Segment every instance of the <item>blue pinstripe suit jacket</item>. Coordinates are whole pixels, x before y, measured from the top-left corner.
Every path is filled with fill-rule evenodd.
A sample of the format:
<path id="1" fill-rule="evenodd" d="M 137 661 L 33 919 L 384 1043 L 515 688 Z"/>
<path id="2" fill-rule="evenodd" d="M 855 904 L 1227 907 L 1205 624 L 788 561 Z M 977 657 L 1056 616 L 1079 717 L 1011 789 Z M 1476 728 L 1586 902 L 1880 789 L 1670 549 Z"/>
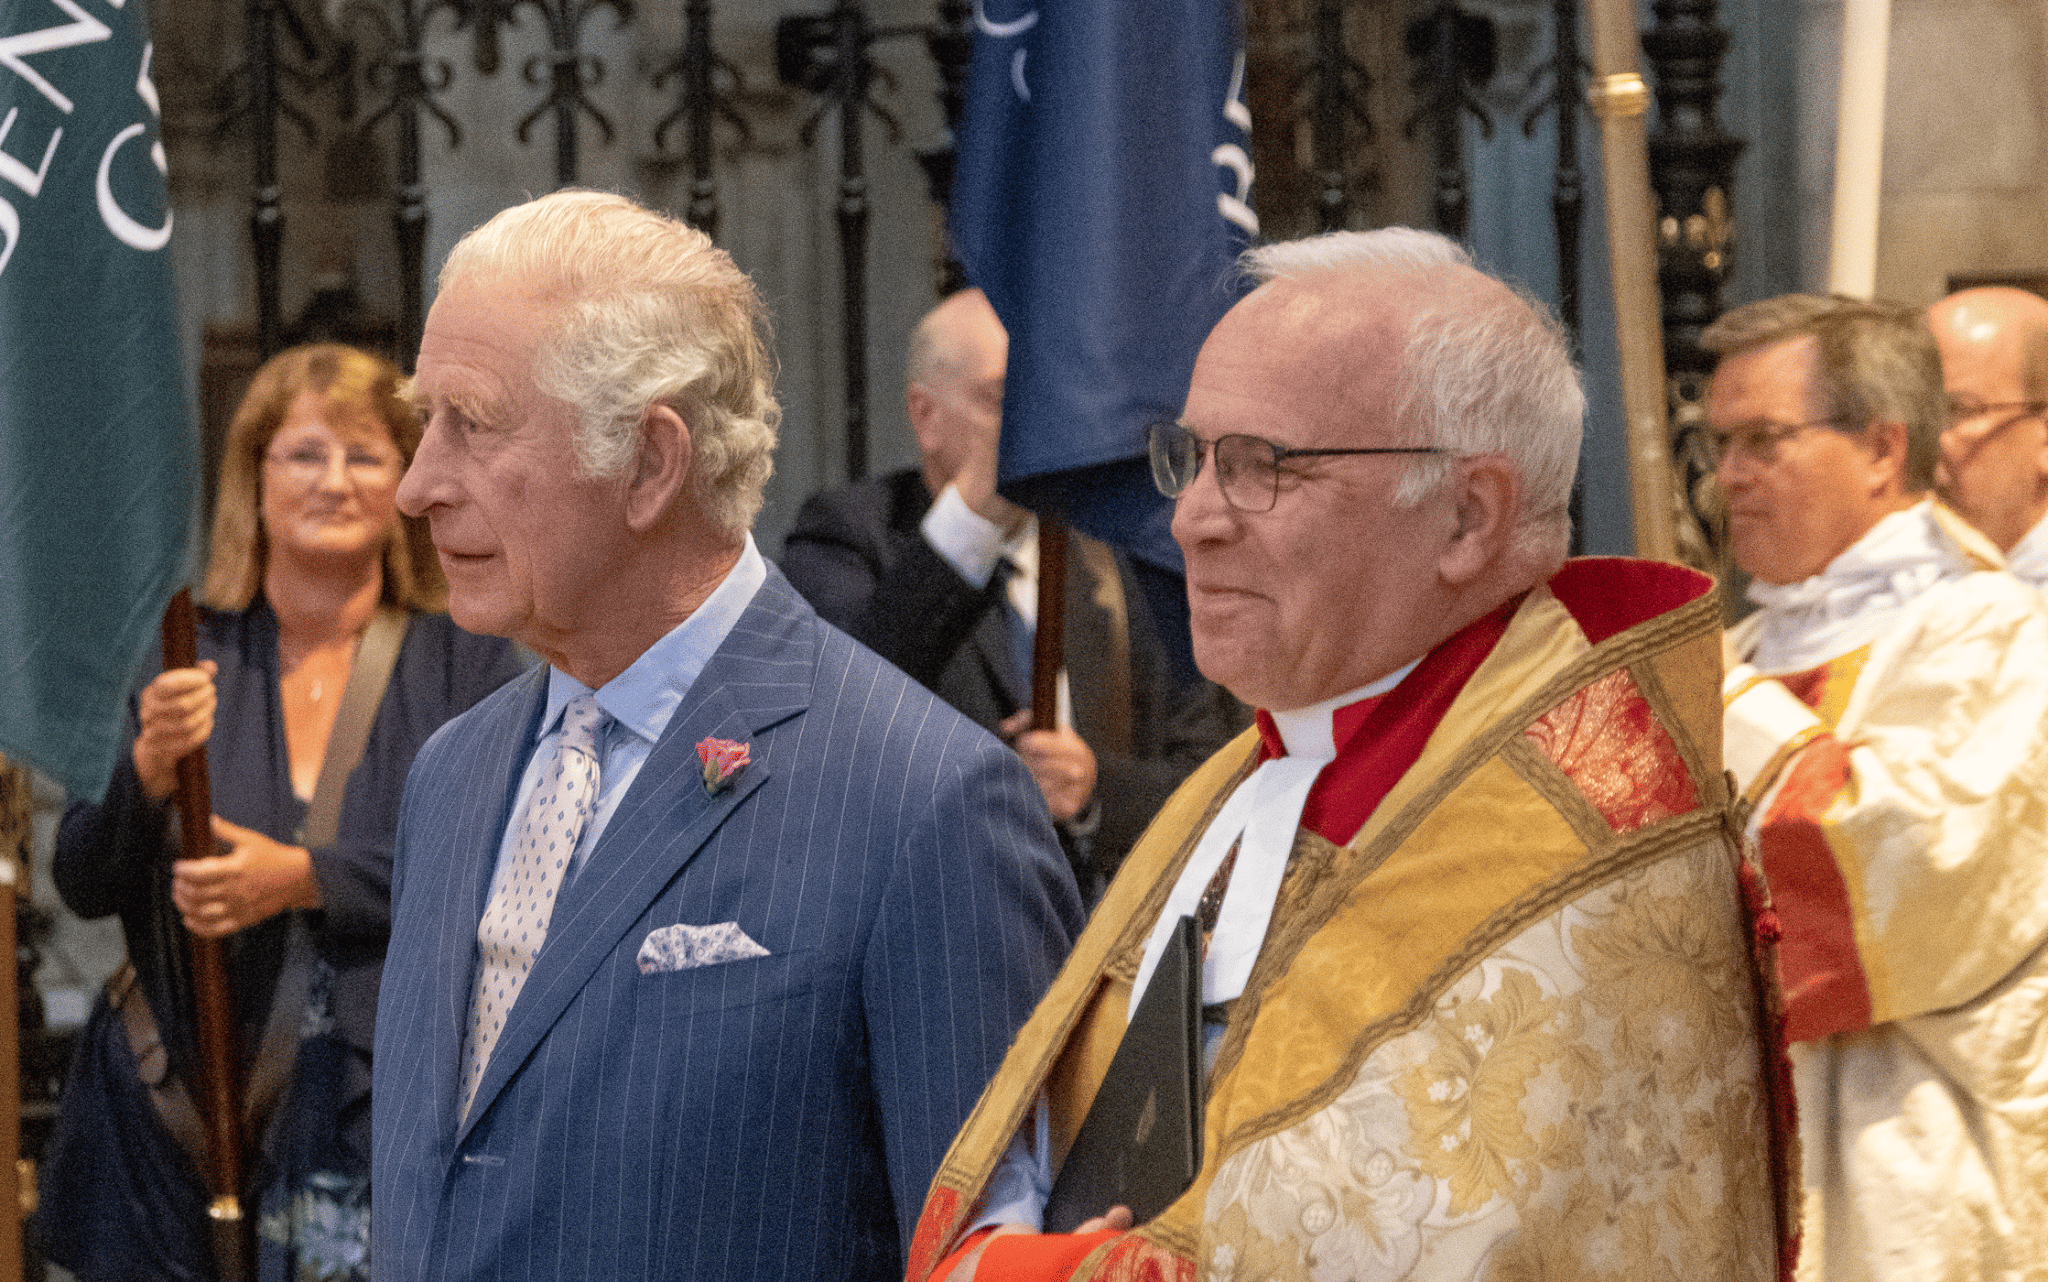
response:
<path id="1" fill-rule="evenodd" d="M 459 1060 L 476 955 L 475 930 L 545 691 L 545 670 L 515 681 L 439 732 L 419 754 L 409 780 L 398 838 L 392 937 L 379 1004 L 374 1077 L 373 1264 L 380 1282 L 470 1279 L 895 1279 L 929 1179 L 1013 1036 L 1063 959 L 1082 912 L 1040 795 L 1014 753 L 815 615 L 772 567 L 767 581 L 693 687 L 580 871 L 561 891 L 547 941 L 501 1035 L 467 1124 L 456 1121 Z M 635 957 L 648 932 L 670 924 L 736 921 L 770 956 L 643 976 Z M 753 761 L 726 792 L 707 796 L 693 745 L 707 735 L 750 742 Z"/>

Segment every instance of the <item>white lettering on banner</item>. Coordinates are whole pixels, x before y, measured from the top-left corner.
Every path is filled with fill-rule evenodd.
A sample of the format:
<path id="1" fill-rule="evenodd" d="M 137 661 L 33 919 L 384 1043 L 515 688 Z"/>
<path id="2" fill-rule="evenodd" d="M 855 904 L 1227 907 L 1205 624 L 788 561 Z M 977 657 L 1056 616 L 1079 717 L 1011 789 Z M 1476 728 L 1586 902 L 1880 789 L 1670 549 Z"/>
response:
<path id="1" fill-rule="evenodd" d="M 107 40 L 113 34 L 108 26 L 88 13 L 74 0 L 50 0 L 54 5 L 73 19 L 71 23 L 34 31 L 27 31 L 0 38 L 0 67 L 11 69 L 33 86 L 49 101 L 68 116 L 73 110 L 72 100 L 44 78 L 24 60 L 27 56 Z"/>
<path id="2" fill-rule="evenodd" d="M 63 133 L 61 126 L 54 130 L 46 147 L 39 167 L 32 171 L 22 161 L 4 151 L 5 141 L 19 114 L 19 109 L 10 107 L 4 118 L 0 118 L 0 175 L 17 185 L 31 198 L 38 196 Z"/>
<path id="3" fill-rule="evenodd" d="M 973 17 L 976 27 L 984 33 L 998 39 L 1020 35 L 1035 25 L 1039 19 L 1039 11 L 1033 10 L 1016 19 L 1006 22 L 991 21 L 987 16 L 983 0 L 974 0 Z"/>
<path id="4" fill-rule="evenodd" d="M 1254 237 L 1258 235 L 1259 227 L 1257 216 L 1249 204 L 1249 197 L 1254 178 L 1253 163 L 1244 148 L 1234 142 L 1218 145 L 1211 153 L 1211 163 L 1229 170 L 1236 178 L 1236 193 L 1217 192 L 1217 211 L 1226 220 Z M 1249 135 L 1252 121 L 1248 107 L 1241 99 L 1245 69 L 1245 55 L 1241 50 L 1235 58 L 1231 80 L 1222 111 L 1225 120 Z"/>
<path id="5" fill-rule="evenodd" d="M 162 248 L 168 243 L 173 222 L 170 210 L 165 210 L 165 221 L 161 228 L 152 229 L 131 218 L 118 204 L 110 186 L 110 172 L 115 154 L 126 140 L 143 132 L 147 126 L 137 123 L 129 126 L 116 135 L 103 154 L 98 173 L 96 188 L 98 208 L 103 221 L 113 235 L 125 245 L 144 252 L 153 252 Z M 153 149 L 153 159 L 161 155 L 161 146 Z"/>
<path id="6" fill-rule="evenodd" d="M 1213 149 L 1211 157 L 1212 163 L 1229 170 L 1237 177 L 1237 194 L 1217 192 L 1217 206 L 1221 217 L 1256 237 L 1259 226 L 1256 214 L 1249 205 L 1247 199 L 1253 180 L 1253 168 L 1251 160 L 1242 147 L 1232 144 L 1223 144 Z"/>
<path id="7" fill-rule="evenodd" d="M 1022 35 L 1036 25 L 1040 16 L 1038 10 L 1033 9 L 1014 19 L 1003 21 L 991 20 L 987 14 L 984 0 L 973 0 L 973 23 L 980 32 L 994 39 L 1006 39 Z M 1026 48 L 1020 47 L 1012 54 L 1010 71 L 1013 88 L 1020 101 L 1029 102 L 1031 96 L 1025 76 Z"/>
<path id="8" fill-rule="evenodd" d="M 1252 118 L 1247 104 L 1241 100 L 1246 67 L 1246 56 L 1241 50 L 1234 59 L 1232 76 L 1223 109 L 1225 119 L 1249 135 L 1252 128 Z"/>
<path id="9" fill-rule="evenodd" d="M 147 126 L 138 122 L 118 132 L 102 154 L 96 181 L 97 206 L 103 222 L 111 233 L 126 246 L 144 252 L 154 252 L 163 248 L 170 238 L 173 220 L 171 211 L 166 207 L 164 224 L 159 228 L 150 228 L 131 217 L 120 206 L 111 188 L 110 175 L 116 153 L 128 139 L 144 132 Z M 153 116 L 160 116 L 159 97 L 149 73 L 154 43 L 145 43 L 136 85 L 136 92 L 150 108 Z M 167 175 L 167 157 L 160 139 L 151 147 L 150 156 L 160 175 Z"/>
<path id="10" fill-rule="evenodd" d="M 4 273 L 5 268 L 18 242 L 20 231 L 20 222 L 18 213 L 10 202 L 0 198 L 0 273 Z"/>
<path id="11" fill-rule="evenodd" d="M 153 55 L 153 42 L 146 41 L 135 87 L 138 94 L 149 108 L 154 118 L 161 119 L 161 106 L 157 89 L 150 74 L 150 68 Z"/>

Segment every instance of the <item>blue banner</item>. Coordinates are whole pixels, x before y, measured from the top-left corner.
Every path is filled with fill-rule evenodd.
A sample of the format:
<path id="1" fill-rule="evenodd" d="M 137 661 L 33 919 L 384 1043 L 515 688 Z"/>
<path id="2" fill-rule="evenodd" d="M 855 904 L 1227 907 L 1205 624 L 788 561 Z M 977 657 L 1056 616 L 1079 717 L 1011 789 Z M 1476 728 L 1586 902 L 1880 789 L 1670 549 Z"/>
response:
<path id="1" fill-rule="evenodd" d="M 1172 506 L 1153 488 L 1145 458 L 1145 425 L 1180 413 L 1198 349 L 1215 323 L 1243 293 L 1233 262 L 1258 231 L 1250 205 L 1249 113 L 1243 102 L 1242 29 L 1234 0 L 976 0 L 976 41 L 950 213 L 950 233 L 969 280 L 986 292 L 1011 335 L 999 472 L 1002 493 L 1177 575 L 1182 563 L 1168 531 Z"/>
<path id="2" fill-rule="evenodd" d="M 197 442 L 180 359 L 168 246 L 171 226 L 144 0 L 0 0 L 0 752 L 32 762 L 79 795 L 99 799 L 125 741 L 123 706 L 170 596 L 185 577 L 197 479 Z"/>

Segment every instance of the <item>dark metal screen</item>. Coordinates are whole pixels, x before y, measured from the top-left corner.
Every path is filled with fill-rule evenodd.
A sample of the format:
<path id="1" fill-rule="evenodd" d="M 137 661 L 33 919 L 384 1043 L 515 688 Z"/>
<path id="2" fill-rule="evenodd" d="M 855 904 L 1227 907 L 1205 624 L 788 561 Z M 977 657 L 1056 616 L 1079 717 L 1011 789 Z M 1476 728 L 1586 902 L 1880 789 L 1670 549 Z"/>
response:
<path id="1" fill-rule="evenodd" d="M 186 53 L 185 73 L 166 65 L 167 121 L 205 119 L 206 162 L 216 173 L 246 163 L 253 330 L 245 365 L 308 337 L 338 337 L 385 349 L 407 364 L 421 332 L 428 264 L 430 173 L 422 140 L 436 134 L 447 155 L 508 131 L 524 149 L 550 151 L 556 186 L 585 182 L 591 153 L 631 145 L 641 165 L 685 174 L 680 214 L 716 237 L 722 229 L 721 160 L 754 143 L 753 105 L 766 90 L 803 96 L 802 146 L 834 145 L 836 272 L 815 287 L 837 291 L 844 474 L 857 478 L 870 466 L 871 147 L 905 147 L 904 95 L 877 51 L 911 49 L 931 61 L 936 100 L 948 123 L 960 112 L 975 10 L 964 0 L 919 4 L 915 22 L 878 22 L 885 4 L 835 0 L 825 11 L 763 14 L 757 6 L 699 0 L 659 8 L 624 0 L 271 0 L 168 1 L 156 16 L 163 44 Z M 1269 238 L 1406 221 L 1464 236 L 1472 213 L 1471 139 L 1490 135 L 1504 109 L 1526 134 L 1554 114 L 1556 149 L 1551 201 L 1560 312 L 1575 333 L 1580 323 L 1585 182 L 1579 157 L 1584 81 L 1577 0 L 1462 5 L 1435 0 L 1252 0 L 1245 15 L 1259 218 Z M 1644 42 L 1660 108 L 1651 157 L 1661 214 L 1660 276 L 1675 406 L 1676 460 L 1701 529 L 1712 529 L 1697 438 L 1699 389 L 1707 365 L 1696 336 L 1717 313 L 1732 251 L 1729 188 L 1738 142 L 1721 131 L 1713 113 L 1726 35 L 1715 25 L 1715 0 L 1658 0 Z M 377 296 L 313 286 L 297 315 L 286 315 L 287 258 L 330 230 L 308 226 L 280 158 L 294 150 L 319 153 L 321 179 L 386 207 L 396 272 Z M 662 113 L 616 120 L 591 91 L 633 76 Z M 455 100 L 475 81 L 495 81 L 498 102 L 519 101 L 518 111 L 461 119 Z M 773 28 L 772 49 L 722 55 L 722 13 L 751 32 Z M 934 208 L 941 208 L 952 170 L 949 145 L 919 153 Z M 957 270 L 933 244 L 934 278 Z M 240 33 L 223 42 L 218 19 L 239 17 Z"/>

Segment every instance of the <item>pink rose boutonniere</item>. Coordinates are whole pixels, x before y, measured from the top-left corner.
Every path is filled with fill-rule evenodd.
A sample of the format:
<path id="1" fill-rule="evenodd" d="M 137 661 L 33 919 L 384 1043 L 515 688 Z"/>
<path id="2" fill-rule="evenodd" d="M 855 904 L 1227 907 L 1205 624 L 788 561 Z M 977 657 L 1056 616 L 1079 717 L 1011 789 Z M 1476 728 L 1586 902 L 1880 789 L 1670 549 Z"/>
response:
<path id="1" fill-rule="evenodd" d="M 703 765 L 703 781 L 707 794 L 715 795 L 728 788 L 750 761 L 750 745 L 743 742 L 707 737 L 696 744 L 696 751 Z"/>

